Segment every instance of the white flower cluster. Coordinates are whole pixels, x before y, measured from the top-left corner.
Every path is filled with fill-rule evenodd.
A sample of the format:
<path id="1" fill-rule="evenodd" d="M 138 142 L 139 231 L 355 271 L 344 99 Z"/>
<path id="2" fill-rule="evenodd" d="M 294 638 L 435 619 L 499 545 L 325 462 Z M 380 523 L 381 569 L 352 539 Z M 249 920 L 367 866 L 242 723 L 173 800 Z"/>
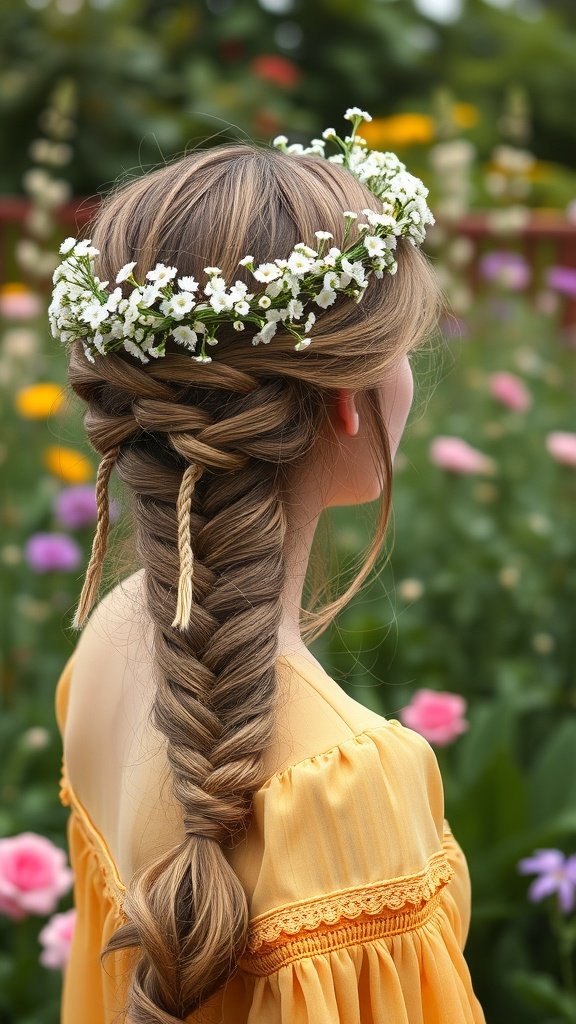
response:
<path id="1" fill-rule="evenodd" d="M 277 136 L 272 143 L 283 152 L 293 155 L 314 155 L 345 166 L 383 202 L 382 214 L 388 219 L 381 226 L 387 225 L 391 234 L 405 236 L 415 245 L 421 245 L 425 237 L 426 225 L 434 223 L 434 218 L 426 202 L 428 191 L 421 180 L 407 171 L 405 166 L 394 153 L 369 149 L 366 140 L 356 134 L 361 121 L 372 121 L 372 116 L 356 107 L 346 110 L 344 118 L 352 122 L 352 134 L 341 139 L 332 127 L 323 131 L 321 139 L 313 139 L 309 147 L 305 147 L 298 143 L 289 145 L 286 136 Z M 342 151 L 326 157 L 326 142 L 334 142 Z"/>
<path id="2" fill-rule="evenodd" d="M 218 328 L 225 324 L 239 332 L 253 326 L 252 345 L 269 343 L 280 327 L 295 338 L 297 352 L 309 347 L 316 313 L 308 307 L 329 308 L 340 293 L 361 301 L 371 273 L 381 279 L 385 270 L 393 275 L 397 269 L 394 253 L 399 235 L 418 245 L 423 240 L 425 225 L 434 221 L 425 201 L 427 191 L 420 180 L 409 174 L 393 153 L 368 152 L 355 136 L 357 125 L 371 116 L 353 107 L 345 113 L 354 125 L 352 136 L 343 141 L 342 161 L 383 200 L 382 212 L 363 209 L 364 221 L 358 221 L 359 213 L 345 211 L 344 246 L 354 221 L 359 237 L 346 248 L 327 247 L 334 236 L 328 231 L 315 231 L 316 249 L 299 242 L 287 258 L 254 266 L 254 257 L 247 255 L 238 264 L 249 271 L 257 284 L 253 292 L 239 279 L 229 288 L 217 267 L 203 268 L 208 280 L 203 289 L 193 277 L 179 277 L 177 268 L 158 263 L 140 284 L 133 275 L 135 261 L 118 270 L 113 291 L 95 275 L 93 258 L 100 252 L 87 240 L 66 239 L 59 250 L 65 258 L 56 270 L 49 316 L 53 336 L 64 344 L 81 340 L 87 357 L 94 363 L 94 356 L 123 348 L 144 363 L 164 355 L 168 338 L 188 350 L 196 361 L 211 362 L 205 345 L 216 345 Z M 125 282 L 132 288 L 127 298 L 119 286 Z M 287 141 L 282 137 L 274 142 L 285 149 Z M 297 152 L 311 152 L 320 140 L 314 140 L 311 148 Z"/>

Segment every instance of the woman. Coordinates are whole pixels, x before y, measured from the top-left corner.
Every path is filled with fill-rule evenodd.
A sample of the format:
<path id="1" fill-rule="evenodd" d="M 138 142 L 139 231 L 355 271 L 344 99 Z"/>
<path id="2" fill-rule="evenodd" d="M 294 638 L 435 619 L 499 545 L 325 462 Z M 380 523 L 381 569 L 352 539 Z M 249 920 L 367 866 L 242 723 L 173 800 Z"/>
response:
<path id="1" fill-rule="evenodd" d="M 462 952 L 470 920 L 470 885 L 465 859 L 445 820 L 442 783 L 435 755 L 422 736 L 357 704 L 329 677 L 307 648 L 359 588 L 381 550 L 390 511 L 392 462 L 411 406 L 413 387 L 409 356 L 436 320 L 439 293 L 419 245 L 427 221 L 426 191 L 392 155 L 372 154 L 355 134 L 365 115 L 354 107 L 346 113 L 354 128 L 345 140 L 326 130 L 341 152 L 326 159 L 323 140 L 304 150 L 279 139 L 275 150 L 235 144 L 193 154 L 124 186 L 102 206 L 88 243 L 65 242 L 51 309 L 53 334 L 68 345 L 70 387 L 89 406 L 84 421 L 88 439 L 101 458 L 97 484 L 99 522 L 75 625 L 83 625 L 97 592 L 108 524 L 107 482 L 113 467 L 127 488 L 141 569 L 109 592 L 94 610 L 58 683 L 57 712 L 64 743 L 62 801 L 71 806 L 69 833 L 77 922 L 62 998 L 62 1024 L 185 1021 L 248 1024 L 477 1024 L 484 1020 Z M 381 499 L 378 532 L 357 579 L 339 599 L 313 613 L 300 607 L 314 532 L 323 509 Z"/>

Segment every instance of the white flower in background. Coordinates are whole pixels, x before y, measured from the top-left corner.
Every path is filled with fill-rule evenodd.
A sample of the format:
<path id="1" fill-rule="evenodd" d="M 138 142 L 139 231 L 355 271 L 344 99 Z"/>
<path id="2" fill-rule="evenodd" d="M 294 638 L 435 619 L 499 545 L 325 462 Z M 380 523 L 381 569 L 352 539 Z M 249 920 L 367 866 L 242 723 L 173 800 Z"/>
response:
<path id="1" fill-rule="evenodd" d="M 204 271 L 208 276 L 221 275 L 222 272 L 220 268 L 216 267 L 209 266 L 204 268 Z"/>
<path id="2" fill-rule="evenodd" d="M 76 244 L 76 239 L 72 237 L 67 237 L 61 244 L 58 251 L 62 254 L 69 254 Z"/>
<path id="3" fill-rule="evenodd" d="M 239 263 L 240 266 L 248 267 L 252 266 L 254 261 L 254 257 L 250 255 L 247 255 L 240 260 Z"/>
<path id="4" fill-rule="evenodd" d="M 242 321 L 238 320 L 237 320 L 233 322 L 233 326 L 236 331 L 242 331 L 246 328 Z"/>
<path id="5" fill-rule="evenodd" d="M 344 115 L 344 118 L 351 121 L 358 117 L 368 122 L 372 121 L 371 115 L 365 111 L 362 110 L 358 107 L 352 107 L 347 109 Z"/>
<path id="6" fill-rule="evenodd" d="M 311 331 L 312 327 L 316 321 L 316 317 L 314 313 L 310 312 L 307 318 L 304 327 L 304 331 L 306 335 Z"/>
<path id="7" fill-rule="evenodd" d="M 333 239 L 333 234 L 327 231 L 315 231 L 315 237 L 320 240 L 329 240 Z"/>
<path id="8" fill-rule="evenodd" d="M 237 313 L 243 316 L 248 315 L 250 311 L 250 307 L 248 302 L 243 300 L 235 303 L 234 308 Z"/>
<path id="9" fill-rule="evenodd" d="M 268 295 L 264 295 L 259 298 L 258 302 L 258 306 L 264 309 L 270 308 L 271 304 L 271 299 Z"/>

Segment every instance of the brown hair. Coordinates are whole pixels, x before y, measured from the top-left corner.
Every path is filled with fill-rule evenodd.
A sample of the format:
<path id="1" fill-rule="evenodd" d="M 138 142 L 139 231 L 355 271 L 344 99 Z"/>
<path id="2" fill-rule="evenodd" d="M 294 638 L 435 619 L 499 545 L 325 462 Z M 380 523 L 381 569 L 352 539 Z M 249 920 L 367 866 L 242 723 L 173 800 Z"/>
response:
<path id="1" fill-rule="evenodd" d="M 417 345 L 437 319 L 439 289 L 424 255 L 404 239 L 398 240 L 398 273 L 371 280 L 361 303 L 340 296 L 330 309 L 319 312 L 310 347 L 296 353 L 292 336 L 279 332 L 268 346 L 253 346 L 248 336 L 221 332 L 210 363 L 201 364 L 169 342 L 166 356 L 144 365 L 124 351 L 88 362 L 80 341 L 70 351 L 69 382 L 88 407 L 84 421 L 89 442 L 102 457 L 97 480 L 99 523 L 75 625 L 82 624 L 96 597 L 106 542 L 109 473 L 114 466 L 130 497 L 138 556 L 144 567 L 147 610 L 152 620 L 156 689 L 152 712 L 154 725 L 166 738 L 174 795 L 183 810 L 184 841 L 130 880 L 124 907 L 128 920 L 113 935 L 102 954 L 136 946 L 139 954 L 129 993 L 128 1019 L 135 1024 L 184 1019 L 231 977 L 246 945 L 249 917 L 247 897 L 222 848 L 240 839 L 249 823 L 253 793 L 263 784 L 262 756 L 272 739 L 276 709 L 276 663 L 285 567 L 286 503 L 291 472 L 311 451 L 338 387 L 358 391 L 382 488 L 376 534 L 357 577 L 342 596 L 317 611 L 302 611 L 303 639 L 314 640 L 359 589 L 382 548 L 390 513 L 392 469 L 389 444 L 376 388 L 402 357 Z M 296 243 L 315 244 L 315 230 L 329 230 L 341 247 L 344 227 L 343 210 L 379 209 L 377 199 L 346 170 L 321 158 L 290 156 L 271 149 L 235 144 L 194 153 L 121 187 L 101 207 L 90 235 L 101 254 L 95 271 L 109 281 L 123 264 L 136 259 L 139 279 L 159 260 L 203 281 L 203 266 L 218 265 L 227 281 L 253 282 L 238 260 L 250 252 L 258 263 L 288 255 Z M 188 626 L 175 629 L 176 593 L 181 564 L 194 586 Z"/>

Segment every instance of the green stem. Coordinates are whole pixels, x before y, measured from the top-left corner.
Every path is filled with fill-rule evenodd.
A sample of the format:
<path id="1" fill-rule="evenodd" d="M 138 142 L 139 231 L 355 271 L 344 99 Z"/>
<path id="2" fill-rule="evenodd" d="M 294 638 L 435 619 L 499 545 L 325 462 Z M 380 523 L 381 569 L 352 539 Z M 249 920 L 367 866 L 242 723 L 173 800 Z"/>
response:
<path id="1" fill-rule="evenodd" d="M 567 931 L 564 924 L 564 920 L 556 901 L 551 904 L 551 917 L 552 929 L 556 934 L 558 941 L 560 969 L 563 983 L 565 990 L 572 995 L 576 995 L 576 991 L 573 962 L 573 956 L 574 938 L 571 931 Z"/>

